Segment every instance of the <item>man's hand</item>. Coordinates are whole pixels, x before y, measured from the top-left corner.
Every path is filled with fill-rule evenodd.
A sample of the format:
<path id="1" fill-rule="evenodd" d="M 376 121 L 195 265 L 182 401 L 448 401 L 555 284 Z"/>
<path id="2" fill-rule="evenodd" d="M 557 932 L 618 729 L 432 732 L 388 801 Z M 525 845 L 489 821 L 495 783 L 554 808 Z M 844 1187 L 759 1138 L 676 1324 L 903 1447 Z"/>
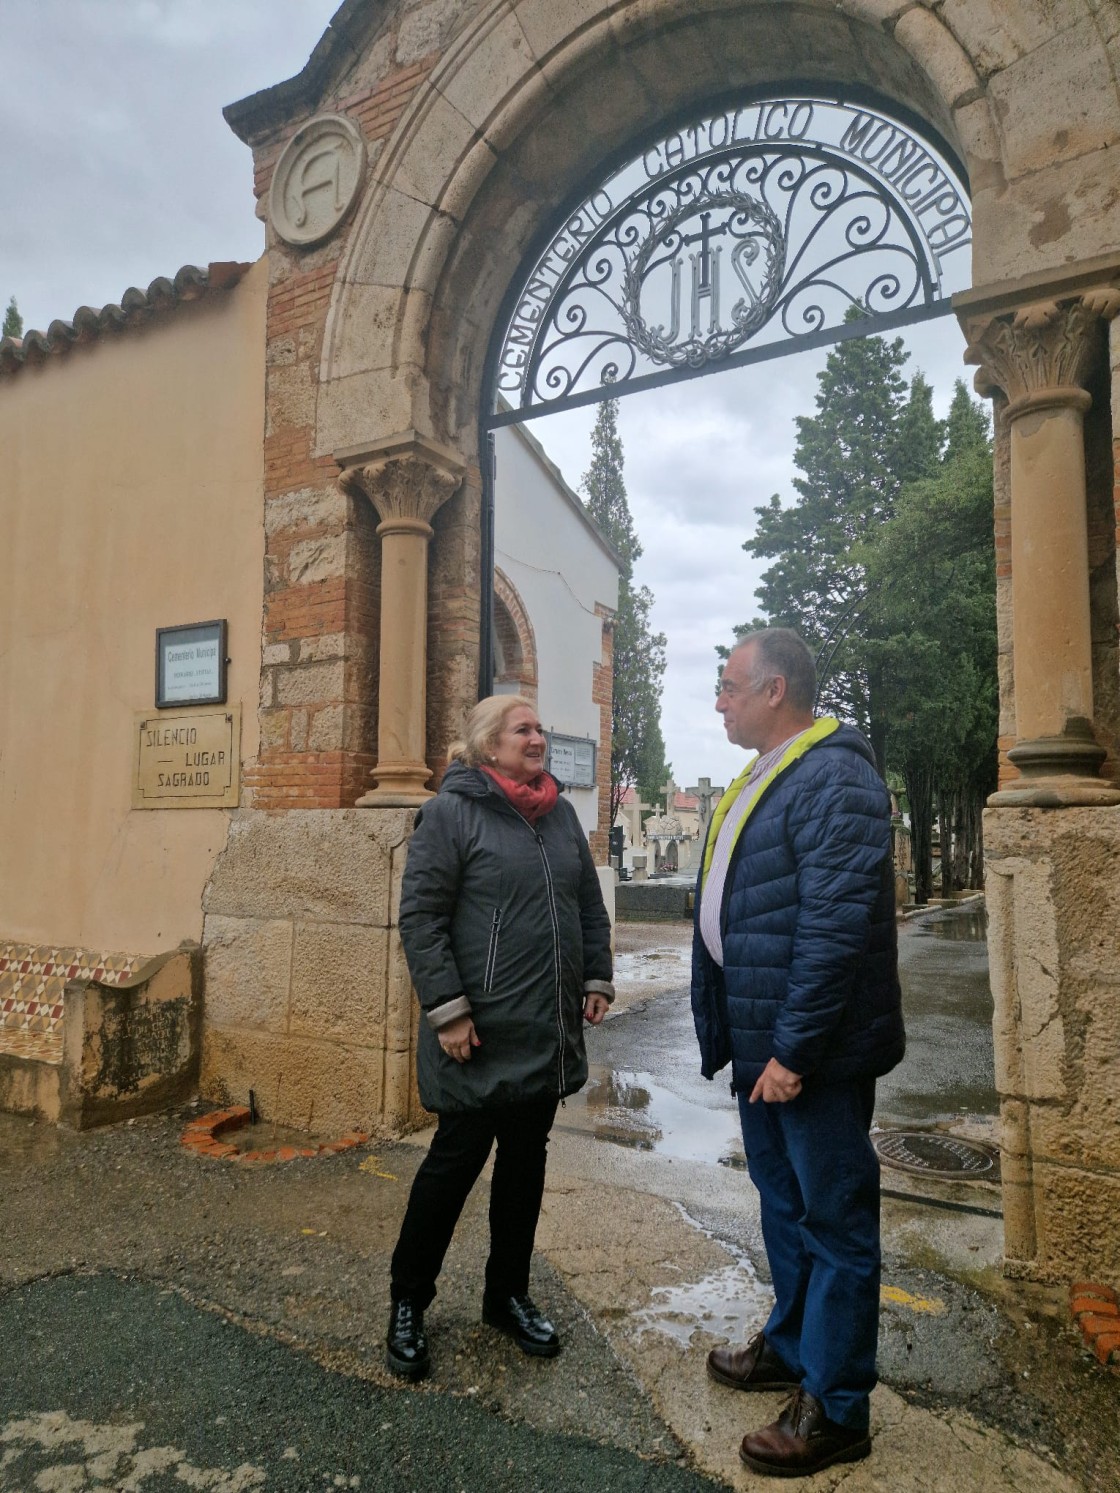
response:
<path id="1" fill-rule="evenodd" d="M 585 996 L 584 1011 L 584 1018 L 589 1024 L 596 1025 L 600 1024 L 604 1018 L 609 1008 L 609 1002 L 606 996 L 600 993 L 591 993 Z"/>
<path id="2" fill-rule="evenodd" d="M 784 1067 L 776 1059 L 771 1058 L 756 1083 L 748 1101 L 753 1104 L 759 1100 L 769 1103 L 784 1103 L 795 1098 L 800 1093 L 802 1086 L 801 1076 Z"/>
<path id="3" fill-rule="evenodd" d="M 438 1029 L 437 1035 L 442 1050 L 457 1062 L 462 1063 L 468 1061 L 471 1055 L 471 1048 L 481 1046 L 470 1016 L 465 1015 Z"/>

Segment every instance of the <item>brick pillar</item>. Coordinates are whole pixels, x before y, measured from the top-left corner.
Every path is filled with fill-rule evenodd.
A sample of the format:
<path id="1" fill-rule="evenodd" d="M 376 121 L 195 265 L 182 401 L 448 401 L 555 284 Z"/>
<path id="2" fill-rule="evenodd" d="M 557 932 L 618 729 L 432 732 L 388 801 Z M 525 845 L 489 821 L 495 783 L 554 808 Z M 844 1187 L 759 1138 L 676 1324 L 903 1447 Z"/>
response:
<path id="1" fill-rule="evenodd" d="M 270 232 L 266 352 L 266 425 L 264 434 L 266 555 L 260 753 L 244 776 L 246 806 L 265 810 L 350 807 L 368 785 L 377 733 L 376 673 L 380 624 L 380 545 L 375 535 L 376 517 L 367 500 L 339 491 L 337 461 L 320 447 L 319 390 L 324 331 L 349 228 L 343 223 L 322 245 L 292 246 Z M 436 53 L 361 82 L 350 95 L 323 105 L 348 117 L 360 131 L 372 155 L 380 149 L 437 59 Z M 272 134 L 270 120 L 258 136 L 261 121 L 233 123 L 234 130 L 253 145 L 258 216 L 263 218 L 275 167 L 288 141 L 307 120 L 297 117 Z"/>

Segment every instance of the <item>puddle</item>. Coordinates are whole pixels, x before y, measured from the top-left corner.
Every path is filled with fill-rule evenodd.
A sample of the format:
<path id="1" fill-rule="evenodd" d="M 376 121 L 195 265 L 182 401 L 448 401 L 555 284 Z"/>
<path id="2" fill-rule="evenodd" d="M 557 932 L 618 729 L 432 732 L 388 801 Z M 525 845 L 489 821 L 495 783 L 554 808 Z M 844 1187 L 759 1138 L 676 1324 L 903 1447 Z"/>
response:
<path id="1" fill-rule="evenodd" d="M 987 937 L 987 917 L 983 906 L 957 909 L 946 909 L 923 919 L 914 930 L 918 934 L 929 934 L 939 938 L 965 942 L 985 942 Z"/>
<path id="2" fill-rule="evenodd" d="M 638 950 L 623 950 L 616 952 L 614 959 L 614 983 L 617 994 L 644 997 L 676 989 L 687 990 L 691 979 L 691 946 L 661 944 L 655 947 Z"/>
<path id="3" fill-rule="evenodd" d="M 633 1149 L 654 1152 L 678 1159 L 745 1168 L 737 1109 L 714 1109 L 685 1099 L 647 1073 L 618 1071 L 593 1065 L 583 1098 L 596 1138 Z"/>
<path id="4" fill-rule="evenodd" d="M 664 1286 L 653 1289 L 650 1303 L 631 1318 L 638 1336 L 650 1331 L 661 1332 L 687 1348 L 696 1330 L 734 1342 L 743 1342 L 766 1321 L 773 1303 L 772 1289 L 760 1281 L 749 1257 L 720 1241 L 734 1257 L 731 1263 L 697 1281 L 675 1286 Z M 683 1209 L 678 1209 L 686 1221 L 701 1232 L 707 1234 Z"/>
<path id="5" fill-rule="evenodd" d="M 301 1149 L 315 1148 L 338 1139 L 337 1135 L 318 1135 L 293 1127 L 261 1120 L 235 1129 L 224 1131 L 217 1137 L 221 1144 L 234 1146 L 241 1153 L 290 1147 Z"/>

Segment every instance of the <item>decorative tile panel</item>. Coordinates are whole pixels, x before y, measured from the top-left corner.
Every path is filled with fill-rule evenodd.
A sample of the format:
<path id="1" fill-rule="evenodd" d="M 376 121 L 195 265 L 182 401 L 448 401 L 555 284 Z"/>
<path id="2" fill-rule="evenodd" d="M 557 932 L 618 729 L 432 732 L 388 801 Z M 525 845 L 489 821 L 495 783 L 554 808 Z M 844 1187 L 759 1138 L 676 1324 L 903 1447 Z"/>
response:
<path id="1" fill-rule="evenodd" d="M 71 979 L 94 980 L 113 986 L 135 973 L 145 961 L 141 956 L 50 945 L 34 946 L 0 940 L 0 1052 L 16 1052 L 7 1040 L 21 1036 L 57 1039 L 58 1055 L 45 1060 L 60 1061 L 64 987 Z M 51 1041 L 29 1056 L 41 1056 L 55 1044 Z"/>

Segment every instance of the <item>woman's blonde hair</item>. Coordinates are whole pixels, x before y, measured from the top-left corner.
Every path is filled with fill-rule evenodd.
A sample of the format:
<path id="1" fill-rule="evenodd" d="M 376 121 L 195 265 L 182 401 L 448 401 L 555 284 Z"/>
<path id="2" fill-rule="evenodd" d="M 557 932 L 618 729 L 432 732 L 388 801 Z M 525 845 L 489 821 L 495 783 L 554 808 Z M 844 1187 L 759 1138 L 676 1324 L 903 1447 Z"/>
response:
<path id="1" fill-rule="evenodd" d="M 510 713 L 520 706 L 535 712 L 536 708 L 532 701 L 520 695 L 502 694 L 486 697 L 477 703 L 468 716 L 465 729 L 465 739 L 453 742 L 449 750 L 449 761 L 458 761 L 468 766 L 479 766 L 491 756 Z"/>

